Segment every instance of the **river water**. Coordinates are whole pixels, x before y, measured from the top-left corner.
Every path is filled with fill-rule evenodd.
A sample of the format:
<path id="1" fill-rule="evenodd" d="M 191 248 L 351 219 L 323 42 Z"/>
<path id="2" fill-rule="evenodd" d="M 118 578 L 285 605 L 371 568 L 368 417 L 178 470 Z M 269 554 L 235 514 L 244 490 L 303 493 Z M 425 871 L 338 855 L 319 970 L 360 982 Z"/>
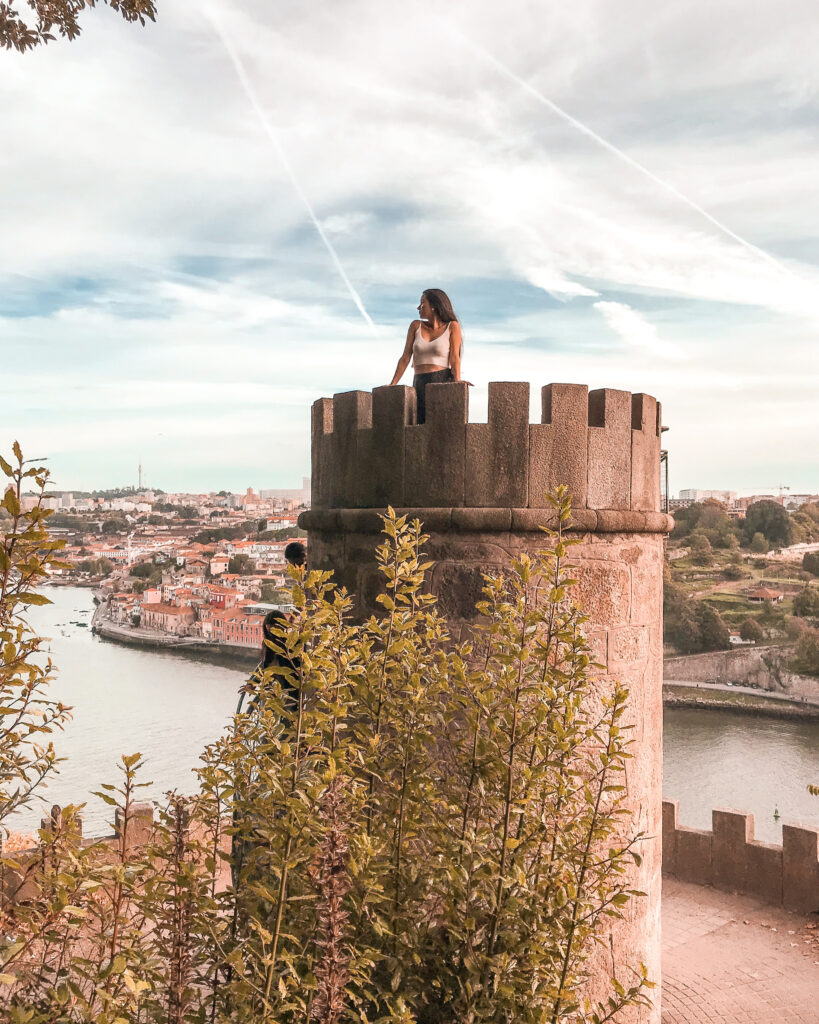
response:
<path id="1" fill-rule="evenodd" d="M 86 835 L 102 834 L 108 825 L 107 807 L 89 794 L 102 783 L 117 781 L 116 763 L 120 755 L 141 752 L 146 763 L 142 781 L 151 781 L 142 798 L 156 798 L 169 789 L 191 790 L 200 750 L 225 727 L 236 706 L 237 690 L 248 674 L 247 668 L 223 667 L 170 652 L 128 647 L 94 637 L 89 630 L 94 605 L 90 590 L 70 587 L 49 589 L 52 605 L 31 609 L 30 620 L 40 634 L 51 638 L 48 646 L 58 671 L 51 696 L 73 706 L 73 721 L 54 739 L 57 752 L 68 759 L 44 792 L 45 804 L 89 801 L 84 815 Z M 680 801 L 680 823 L 693 827 L 710 828 L 712 808 L 722 807 L 754 812 L 757 839 L 781 843 L 781 823 L 795 821 L 819 827 L 819 800 L 806 793 L 807 782 L 819 782 L 819 721 L 793 721 L 742 715 L 713 709 L 667 709 L 664 716 L 664 797 Z M 16 828 L 34 828 L 44 812 L 41 807 L 17 816 Z"/>

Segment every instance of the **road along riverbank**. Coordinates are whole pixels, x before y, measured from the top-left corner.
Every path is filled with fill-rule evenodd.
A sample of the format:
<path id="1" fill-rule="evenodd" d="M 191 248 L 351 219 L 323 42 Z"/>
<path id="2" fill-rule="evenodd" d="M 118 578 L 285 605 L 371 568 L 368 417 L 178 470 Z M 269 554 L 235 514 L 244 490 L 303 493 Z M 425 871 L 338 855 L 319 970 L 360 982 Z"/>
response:
<path id="1" fill-rule="evenodd" d="M 785 719 L 819 720 L 819 703 L 807 698 L 795 699 L 783 695 L 768 693 L 749 687 L 733 686 L 687 681 L 665 680 L 663 684 L 663 707 L 680 707 L 724 710 L 741 714 L 760 715 Z"/>

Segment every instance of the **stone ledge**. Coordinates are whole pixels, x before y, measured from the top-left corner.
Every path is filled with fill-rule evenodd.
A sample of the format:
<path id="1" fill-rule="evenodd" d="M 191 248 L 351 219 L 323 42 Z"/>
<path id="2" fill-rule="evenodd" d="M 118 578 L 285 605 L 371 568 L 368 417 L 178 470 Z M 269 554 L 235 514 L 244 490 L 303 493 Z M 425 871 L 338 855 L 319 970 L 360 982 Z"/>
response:
<path id="1" fill-rule="evenodd" d="M 540 532 L 541 527 L 556 528 L 557 520 L 554 510 L 526 508 L 467 508 L 413 507 L 396 509 L 398 514 L 420 519 L 426 530 L 435 532 L 532 533 Z M 660 512 L 629 510 L 609 510 L 577 509 L 572 515 L 568 530 L 574 533 L 635 533 L 664 534 L 669 532 L 674 526 L 672 517 Z M 298 521 L 302 529 L 324 532 L 380 533 L 382 528 L 380 515 L 385 509 L 340 508 L 330 509 L 317 508 L 302 512 Z"/>

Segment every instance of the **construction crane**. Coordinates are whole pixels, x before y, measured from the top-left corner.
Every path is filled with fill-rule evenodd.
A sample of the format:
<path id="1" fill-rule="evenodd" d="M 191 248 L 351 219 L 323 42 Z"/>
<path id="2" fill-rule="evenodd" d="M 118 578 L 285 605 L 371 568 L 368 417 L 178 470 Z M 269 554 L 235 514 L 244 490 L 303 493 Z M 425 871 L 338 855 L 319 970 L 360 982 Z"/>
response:
<path id="1" fill-rule="evenodd" d="M 764 489 L 773 491 L 774 489 L 778 490 L 779 503 L 784 505 L 784 492 L 787 492 L 791 490 L 790 486 L 786 485 L 778 484 L 780 485 L 769 485 Z"/>

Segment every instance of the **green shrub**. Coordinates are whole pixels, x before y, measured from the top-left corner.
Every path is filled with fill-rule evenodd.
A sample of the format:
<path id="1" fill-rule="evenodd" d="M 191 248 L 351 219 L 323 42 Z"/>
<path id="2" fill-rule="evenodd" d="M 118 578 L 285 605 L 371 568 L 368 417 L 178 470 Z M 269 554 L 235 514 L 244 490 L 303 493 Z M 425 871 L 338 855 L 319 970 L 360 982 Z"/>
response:
<path id="1" fill-rule="evenodd" d="M 807 572 L 815 576 L 819 576 L 819 551 L 805 553 L 803 557 L 802 564 L 802 568 Z"/>
<path id="2" fill-rule="evenodd" d="M 807 587 L 801 591 L 794 597 L 793 606 L 794 615 L 804 618 L 819 618 L 819 587 Z"/>
<path id="3" fill-rule="evenodd" d="M 801 632 L 795 644 L 794 651 L 790 666 L 794 671 L 810 675 L 819 676 L 819 630 L 807 628 Z"/>
<path id="4" fill-rule="evenodd" d="M 751 538 L 749 543 L 749 547 L 752 552 L 759 554 L 763 554 L 768 552 L 770 545 L 764 534 L 760 532 L 755 532 Z"/>
<path id="5" fill-rule="evenodd" d="M 39 856 L 17 866 L 38 886 L 38 897 L 16 902 L 3 896 L 0 967 L 6 980 L 4 1012 L 13 1020 L 144 1024 L 207 1021 L 278 1024 L 376 1021 L 408 1024 L 610 1020 L 625 1005 L 646 1005 L 650 986 L 642 967 L 619 964 L 606 1002 L 580 1009 L 592 954 L 638 893 L 629 886 L 629 865 L 641 859 L 623 795 L 630 728 L 622 723 L 628 695 L 620 684 L 595 688 L 583 616 L 571 600 L 567 496 L 558 493 L 559 528 L 542 554 L 517 558 L 502 576 L 486 578 L 481 625 L 467 644 L 455 645 L 424 584 L 422 525 L 388 513 L 377 558 L 385 583 L 380 612 L 358 626 L 349 620 L 351 602 L 325 572 L 291 569 L 293 613 L 278 640 L 287 657 L 249 685 L 254 703 L 203 753 L 199 793 L 189 800 L 171 793 L 148 849 L 129 842 L 139 787 L 139 754 L 123 758 L 121 784 L 104 786 L 98 795 L 119 813 L 118 837 L 113 849 L 82 845 L 71 808 L 41 835 Z M 27 678 L 26 653 L 3 678 L 5 703 L 24 690 Z M 42 529 L 32 540 L 41 562 L 51 554 Z M 232 884 L 220 888 L 215 882 L 225 858 L 231 863 Z M 18 772 L 38 757 L 34 747 L 15 761 Z M 298 686 L 295 702 L 286 697 L 286 683 Z M 4 623 L 13 621 L 14 604 L 6 604 Z M 66 712 L 54 704 L 51 723 Z"/>
<path id="6" fill-rule="evenodd" d="M 743 640 L 759 643 L 763 641 L 765 637 L 764 631 L 756 620 L 750 617 L 746 617 L 741 624 L 740 629 L 740 635 Z"/>

